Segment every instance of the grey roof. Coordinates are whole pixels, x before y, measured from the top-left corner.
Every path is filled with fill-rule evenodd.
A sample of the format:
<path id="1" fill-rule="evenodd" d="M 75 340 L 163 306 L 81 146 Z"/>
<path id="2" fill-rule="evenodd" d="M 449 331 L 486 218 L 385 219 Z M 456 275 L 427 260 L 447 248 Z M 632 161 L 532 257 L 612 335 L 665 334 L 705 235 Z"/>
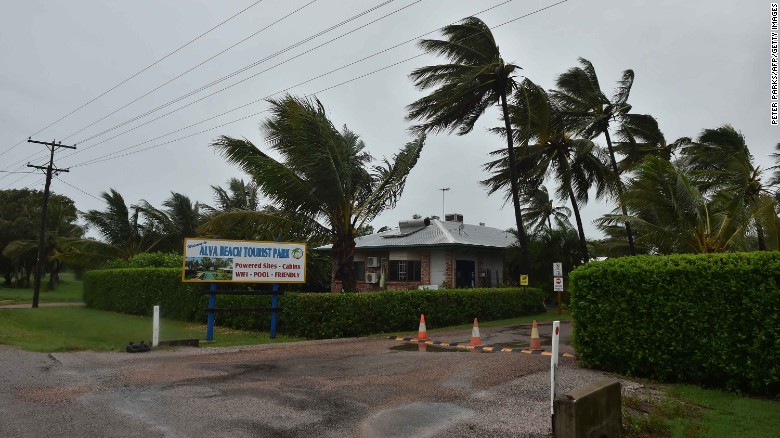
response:
<path id="1" fill-rule="evenodd" d="M 415 231 L 395 229 L 356 238 L 356 249 L 369 249 L 413 247 L 465 246 L 488 248 L 504 248 L 516 242 L 515 236 L 503 230 L 486 226 L 466 224 L 450 221 L 442 221 L 433 219 L 428 226 L 422 226 Z M 316 249 L 325 250 L 330 250 L 331 244 Z"/>

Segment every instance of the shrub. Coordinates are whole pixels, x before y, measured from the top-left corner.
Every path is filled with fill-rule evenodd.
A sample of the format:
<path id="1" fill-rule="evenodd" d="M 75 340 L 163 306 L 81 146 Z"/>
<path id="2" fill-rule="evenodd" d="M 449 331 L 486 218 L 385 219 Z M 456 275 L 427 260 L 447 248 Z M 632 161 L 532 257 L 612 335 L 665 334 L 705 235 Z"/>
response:
<path id="1" fill-rule="evenodd" d="M 571 305 L 575 327 L 574 344 L 581 362 L 592 367 L 667 381 L 681 381 L 771 395 L 780 393 L 780 254 L 776 252 L 628 257 L 587 264 L 570 273 Z"/>
<path id="2" fill-rule="evenodd" d="M 469 289 L 426 291 L 393 291 L 361 294 L 299 293 L 286 293 L 280 297 L 279 332 L 310 338 L 325 338 L 366 335 L 371 333 L 416 330 L 420 313 L 424 313 L 432 327 L 472 322 L 475 317 L 485 320 L 509 318 L 544 311 L 541 291 L 530 288 L 525 292 L 519 288 Z M 139 268 L 89 271 L 84 278 L 84 299 L 88 306 L 101 309 L 133 314 L 150 315 L 154 304 L 161 304 L 161 314 L 169 318 L 204 322 L 208 296 L 203 295 L 204 285 L 181 282 L 181 269 Z M 251 313 L 218 313 L 216 318 L 219 325 L 248 330 L 266 329 L 270 323 L 270 312 Z M 270 307 L 272 297 L 266 296 L 217 295 L 217 307 Z"/>
<path id="3" fill-rule="evenodd" d="M 107 269 L 141 268 L 181 268 L 183 264 L 183 259 L 180 253 L 151 252 L 153 253 L 140 253 L 126 260 L 120 259 L 109 261 L 106 265 Z"/>

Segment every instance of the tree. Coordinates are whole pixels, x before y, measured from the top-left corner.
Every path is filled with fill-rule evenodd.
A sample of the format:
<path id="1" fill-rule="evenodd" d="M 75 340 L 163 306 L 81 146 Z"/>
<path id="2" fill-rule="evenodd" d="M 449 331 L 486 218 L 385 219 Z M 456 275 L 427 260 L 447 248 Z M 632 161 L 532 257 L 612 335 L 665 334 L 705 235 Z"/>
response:
<path id="1" fill-rule="evenodd" d="M 742 198 L 725 192 L 718 192 L 708 197 L 703 185 L 687 172 L 685 166 L 652 156 L 647 158 L 627 185 L 625 193 L 626 206 L 629 212 L 628 216 L 608 215 L 597 221 L 600 225 L 607 226 L 628 220 L 639 230 L 639 244 L 651 248 L 652 252 L 661 254 L 695 252 L 705 253 L 746 250 L 748 246 L 748 231 L 753 221 L 768 211 L 774 213 L 774 203 L 762 201 L 746 208 Z"/>
<path id="2" fill-rule="evenodd" d="M 152 250 L 160 242 L 160 236 L 156 233 L 152 224 L 142 222 L 142 216 L 143 208 L 135 205 L 128 207 L 123 198 L 116 190 L 110 188 L 110 192 L 103 192 L 101 196 L 106 204 L 106 211 L 91 210 L 83 214 L 83 218 L 89 226 L 94 226 L 102 235 L 108 245 L 92 240 L 71 243 L 74 254 L 68 256 L 94 260 L 104 260 L 118 257 L 126 259 L 136 254 Z"/>
<path id="3" fill-rule="evenodd" d="M 444 40 L 423 40 L 418 43 L 425 52 L 445 57 L 450 63 L 423 67 L 413 71 L 410 76 L 418 89 L 425 90 L 436 87 L 430 94 L 419 99 L 407 107 L 408 111 L 407 119 L 423 121 L 412 128 L 414 132 L 425 133 L 457 130 L 458 135 L 465 135 L 472 131 L 476 122 L 488 108 L 494 105 L 500 105 L 507 135 L 507 155 L 509 162 L 509 175 L 510 191 L 519 238 L 521 255 L 521 268 L 528 273 L 531 265 L 528 250 L 528 239 L 523 222 L 519 198 L 518 177 L 515 172 L 515 154 L 508 109 L 507 98 L 516 85 L 513 74 L 519 67 L 503 60 L 499 48 L 489 27 L 477 17 L 468 17 L 458 23 L 443 28 Z"/>
<path id="4" fill-rule="evenodd" d="M 564 114 L 551 100 L 543 88 L 526 79 L 521 84 L 516 92 L 509 110 L 512 123 L 515 127 L 514 142 L 527 145 L 516 165 L 525 175 L 522 184 L 524 193 L 533 193 L 547 177 L 552 179 L 558 184 L 557 197 L 569 199 L 574 214 L 581 245 L 581 256 L 584 262 L 589 261 L 588 246 L 580 213 L 579 204 L 587 203 L 589 196 L 588 190 L 595 185 L 599 197 L 604 195 L 612 182 L 609 174 L 605 169 L 603 154 L 596 144 L 587 139 L 576 138 L 568 131 Z M 494 175 L 481 182 L 493 193 L 500 190 L 506 190 L 509 164 L 505 151 L 500 150 L 492 153 L 499 157 L 483 167 Z M 506 135 L 506 131 L 500 128 L 493 131 Z"/>
<path id="5" fill-rule="evenodd" d="M 663 137 L 654 118 L 647 115 L 628 114 L 632 106 L 627 102 L 634 80 L 634 71 L 629 69 L 625 70 L 611 101 L 601 89 L 595 69 L 590 61 L 579 57 L 580 67 L 574 67 L 559 76 L 556 82 L 557 90 L 552 90 L 551 95 L 557 106 L 563 110 L 568 123 L 575 134 L 591 140 L 603 134 L 606 140 L 611 167 L 618 184 L 615 185 L 616 197 L 625 216 L 626 210 L 622 200 L 623 187 L 620 181 L 620 171 L 615 155 L 615 151 L 610 134 L 611 122 L 618 121 L 621 139 L 625 142 L 623 149 L 632 154 L 645 153 L 649 150 L 656 150 L 658 144 L 663 144 Z M 636 250 L 630 223 L 625 222 L 626 233 L 631 255 L 636 255 Z"/>
<path id="6" fill-rule="evenodd" d="M 173 251 L 178 252 L 182 251 L 184 239 L 190 237 L 196 237 L 197 229 L 203 221 L 203 216 L 200 211 L 200 206 L 198 202 L 193 203 L 188 196 L 171 191 L 171 196 L 162 203 L 163 209 L 157 209 L 145 200 L 141 200 L 141 212 L 155 228 L 154 233 L 160 236 L 160 241 L 156 246 L 157 250 Z"/>
<path id="7" fill-rule="evenodd" d="M 258 185 L 252 182 L 245 183 L 243 179 L 231 178 L 228 182 L 227 190 L 220 186 L 210 186 L 214 192 L 215 205 L 213 207 L 208 205 L 202 205 L 203 209 L 212 214 L 236 210 L 246 210 L 253 211 L 259 209 Z"/>
<path id="8" fill-rule="evenodd" d="M 2 270 L 6 285 L 10 285 L 14 278 L 18 278 L 17 286 L 28 287 L 29 278 L 37 258 L 38 236 L 40 221 L 40 206 L 43 195 L 40 191 L 23 189 L 0 191 L 0 255 L 0 269 Z M 62 249 L 62 240 L 80 238 L 83 234 L 83 229 L 76 224 L 77 212 L 73 201 L 64 195 L 51 194 L 49 201 L 49 213 L 47 223 L 47 233 L 45 237 L 45 259 L 49 261 L 48 265 L 50 274 L 49 285 L 50 290 L 54 288 L 62 262 L 53 258 Z"/>
<path id="9" fill-rule="evenodd" d="M 353 265 L 356 232 L 382 212 L 395 206 L 404 189 L 407 176 L 417 162 L 426 137 L 422 135 L 407 144 L 395 155 L 394 160 L 383 159 L 379 164 L 373 165 L 374 159 L 365 149 L 365 145 L 359 136 L 345 127 L 339 131 L 328 118 L 321 101 L 298 98 L 289 95 L 277 100 L 269 100 L 271 116 L 261 125 L 272 151 L 281 156 L 281 161 L 277 161 L 247 140 L 222 136 L 211 144 L 230 162 L 238 166 L 250 176 L 261 192 L 274 206 L 274 211 L 233 211 L 213 217 L 201 228 L 202 232 L 217 234 L 226 228 L 238 228 L 250 232 L 259 228 L 271 233 L 304 235 L 314 244 L 331 241 L 333 279 L 341 280 L 344 291 L 355 291 L 357 287 Z"/>
<path id="10" fill-rule="evenodd" d="M 730 125 L 724 125 L 717 128 L 703 130 L 696 142 L 691 142 L 682 149 L 682 163 L 704 193 L 729 198 L 739 198 L 746 210 L 752 210 L 760 204 L 767 202 L 771 193 L 765 186 L 762 180 L 763 170 L 754 164 L 753 159 L 743 135 Z M 757 235 L 758 250 L 767 250 L 765 230 L 776 228 L 776 216 L 759 215 L 753 218 L 753 226 Z"/>
<path id="11" fill-rule="evenodd" d="M 534 227 L 534 234 L 537 234 L 543 230 L 546 222 L 548 230 L 552 231 L 552 219 L 554 218 L 558 228 L 572 228 L 569 219 L 572 213 L 570 209 L 564 206 L 554 206 L 547 189 L 545 186 L 541 186 L 527 197 L 525 203 L 527 206 L 522 209 L 529 227 Z"/>

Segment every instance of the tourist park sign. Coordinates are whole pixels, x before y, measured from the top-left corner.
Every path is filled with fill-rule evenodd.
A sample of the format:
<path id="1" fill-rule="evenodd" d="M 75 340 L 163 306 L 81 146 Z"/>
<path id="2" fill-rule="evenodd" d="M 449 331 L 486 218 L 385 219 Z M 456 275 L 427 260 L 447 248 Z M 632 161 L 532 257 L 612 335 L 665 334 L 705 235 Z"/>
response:
<path id="1" fill-rule="evenodd" d="M 226 282 L 269 283 L 305 283 L 306 243 L 247 241 L 195 238 L 186 238 L 184 244 L 184 261 L 182 273 L 182 282 L 203 282 L 207 283 Z"/>

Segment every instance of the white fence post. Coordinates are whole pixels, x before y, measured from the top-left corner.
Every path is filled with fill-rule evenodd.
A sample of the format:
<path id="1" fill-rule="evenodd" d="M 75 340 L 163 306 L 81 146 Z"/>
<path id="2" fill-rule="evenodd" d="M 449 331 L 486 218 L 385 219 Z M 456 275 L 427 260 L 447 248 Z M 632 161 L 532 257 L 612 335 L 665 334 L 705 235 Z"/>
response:
<path id="1" fill-rule="evenodd" d="M 160 305 L 155 305 L 153 309 L 153 322 L 152 345 L 153 348 L 158 346 L 159 340 L 159 311 Z"/>
<path id="2" fill-rule="evenodd" d="M 557 394 L 558 372 L 559 349 L 560 327 L 560 321 L 554 321 L 552 328 L 552 341 L 551 364 L 551 387 L 550 412 L 552 417 L 554 414 L 554 400 Z"/>

